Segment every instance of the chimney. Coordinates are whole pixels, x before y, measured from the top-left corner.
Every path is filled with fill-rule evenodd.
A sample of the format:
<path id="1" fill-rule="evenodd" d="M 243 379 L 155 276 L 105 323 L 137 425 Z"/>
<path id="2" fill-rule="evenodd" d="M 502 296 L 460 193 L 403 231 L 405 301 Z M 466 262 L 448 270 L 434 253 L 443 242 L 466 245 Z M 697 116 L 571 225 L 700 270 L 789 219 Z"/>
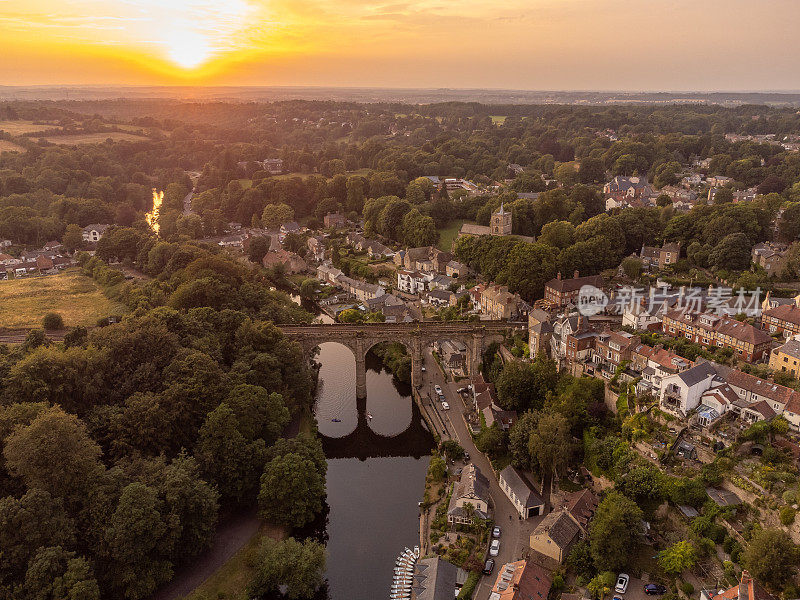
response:
<path id="1" fill-rule="evenodd" d="M 561 280 L 562 276 L 560 270 L 557 274 L 557 280 Z"/>
<path id="2" fill-rule="evenodd" d="M 577 269 L 574 271 L 573 278 L 579 278 L 579 271 Z"/>

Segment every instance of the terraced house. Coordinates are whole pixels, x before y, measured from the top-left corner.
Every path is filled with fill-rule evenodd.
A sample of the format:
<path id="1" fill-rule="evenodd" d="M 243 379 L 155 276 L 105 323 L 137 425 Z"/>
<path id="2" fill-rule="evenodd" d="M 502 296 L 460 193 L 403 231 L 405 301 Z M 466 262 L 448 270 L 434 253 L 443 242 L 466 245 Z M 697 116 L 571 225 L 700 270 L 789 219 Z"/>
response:
<path id="1" fill-rule="evenodd" d="M 682 337 L 705 347 L 731 348 L 739 359 L 749 362 L 757 362 L 768 356 L 774 340 L 765 332 L 747 323 L 738 321 L 734 319 L 709 313 L 694 313 L 686 311 L 670 310 L 663 317 L 663 332 L 673 337 Z"/>
<path id="2" fill-rule="evenodd" d="M 800 333 L 800 307 L 793 303 L 789 303 L 776 306 L 763 312 L 761 317 L 762 325 L 766 331 L 772 334 L 782 334 L 787 338 Z"/>

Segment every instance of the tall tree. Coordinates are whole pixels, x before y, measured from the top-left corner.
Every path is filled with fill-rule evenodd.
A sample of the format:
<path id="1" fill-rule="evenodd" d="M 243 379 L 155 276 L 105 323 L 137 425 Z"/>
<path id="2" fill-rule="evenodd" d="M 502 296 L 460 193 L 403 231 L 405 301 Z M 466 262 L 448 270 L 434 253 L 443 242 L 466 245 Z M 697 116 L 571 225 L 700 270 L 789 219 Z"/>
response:
<path id="1" fill-rule="evenodd" d="M 800 552 L 786 531 L 778 529 L 763 529 L 755 534 L 746 548 L 742 557 L 742 563 L 756 579 L 774 590 L 779 590 L 794 577 L 800 557 Z"/>
<path id="2" fill-rule="evenodd" d="M 600 504 L 590 525 L 589 537 L 591 552 L 598 570 L 617 570 L 626 566 L 630 557 L 635 550 L 643 515 L 641 509 L 630 499 L 616 491 L 612 491 L 607 494 Z"/>
<path id="3" fill-rule="evenodd" d="M 105 534 L 111 568 L 108 574 L 114 588 L 128 600 L 138 600 L 148 597 L 162 583 L 169 580 L 173 573 L 172 564 L 166 557 L 172 548 L 172 541 L 167 536 L 169 529 L 162 513 L 164 508 L 155 490 L 139 482 L 134 482 L 125 487 L 114 512 L 111 516 Z"/>
<path id="4" fill-rule="evenodd" d="M 57 498 L 79 501 L 103 468 L 99 461 L 101 451 L 98 445 L 89 437 L 84 424 L 73 415 L 66 414 L 60 408 L 54 407 L 41 413 L 27 426 L 17 428 L 6 440 L 4 455 L 10 473 L 21 478 L 28 487 L 47 491 Z"/>
<path id="5" fill-rule="evenodd" d="M 291 537 L 281 542 L 265 536 L 260 546 L 255 561 L 255 573 L 248 587 L 248 597 L 262 597 L 280 590 L 285 590 L 286 596 L 291 600 L 295 600 L 311 598 L 317 589 L 322 585 L 326 562 L 325 547 L 312 539 L 300 542 Z"/>
<path id="6" fill-rule="evenodd" d="M 531 434 L 528 444 L 532 466 L 545 477 L 550 476 L 555 478 L 564 471 L 570 460 L 574 451 L 574 446 L 567 418 L 558 413 L 545 413 L 540 416 L 536 427 Z"/>

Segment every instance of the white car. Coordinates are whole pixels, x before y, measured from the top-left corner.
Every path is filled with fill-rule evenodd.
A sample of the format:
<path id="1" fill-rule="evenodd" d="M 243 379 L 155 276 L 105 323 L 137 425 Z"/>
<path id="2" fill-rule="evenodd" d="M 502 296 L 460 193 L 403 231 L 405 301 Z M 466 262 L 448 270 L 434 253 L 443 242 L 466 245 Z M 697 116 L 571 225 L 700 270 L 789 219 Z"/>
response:
<path id="1" fill-rule="evenodd" d="M 615 592 L 623 595 L 626 591 L 629 583 L 629 574 L 622 573 L 618 575 L 617 581 L 615 587 Z"/>
<path id="2" fill-rule="evenodd" d="M 434 386 L 434 388 L 435 392 L 439 395 L 442 395 L 442 389 L 438 384 Z"/>
<path id="3" fill-rule="evenodd" d="M 450 407 L 449 406 L 448 402 L 444 401 L 441 402 L 443 410 L 449 410 Z"/>
<path id="4" fill-rule="evenodd" d="M 493 557 L 494 557 L 498 556 L 500 548 L 500 540 L 498 539 L 493 539 L 490 546 L 489 551 L 489 555 Z"/>

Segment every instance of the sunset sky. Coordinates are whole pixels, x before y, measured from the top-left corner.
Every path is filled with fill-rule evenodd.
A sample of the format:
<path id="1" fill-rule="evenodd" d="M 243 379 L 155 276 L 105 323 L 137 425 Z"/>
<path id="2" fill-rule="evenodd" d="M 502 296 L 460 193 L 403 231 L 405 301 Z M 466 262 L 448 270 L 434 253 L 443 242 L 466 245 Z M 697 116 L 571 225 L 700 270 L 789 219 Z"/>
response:
<path id="1" fill-rule="evenodd" d="M 800 34 L 800 0 L 424 0 L 376 2 L 363 0 L 53 0 L 0 0 L 0 85 L 65 84 L 315 85 L 321 86 L 426 87 L 582 90 L 800 90 Z"/>

